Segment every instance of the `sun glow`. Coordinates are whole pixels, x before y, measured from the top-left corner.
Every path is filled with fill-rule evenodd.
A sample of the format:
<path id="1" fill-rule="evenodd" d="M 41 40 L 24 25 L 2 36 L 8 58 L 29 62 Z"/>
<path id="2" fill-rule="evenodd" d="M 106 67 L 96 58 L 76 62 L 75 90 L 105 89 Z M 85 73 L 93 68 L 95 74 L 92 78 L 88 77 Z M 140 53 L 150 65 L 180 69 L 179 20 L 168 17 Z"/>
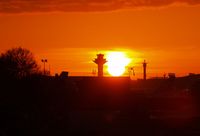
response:
<path id="1" fill-rule="evenodd" d="M 107 60 L 108 62 L 107 63 L 109 75 L 110 73 L 113 76 L 120 76 L 124 73 L 126 69 L 124 68 L 130 63 L 130 59 L 127 57 L 126 57 L 125 53 L 121 52 L 111 52 L 107 54 Z"/>

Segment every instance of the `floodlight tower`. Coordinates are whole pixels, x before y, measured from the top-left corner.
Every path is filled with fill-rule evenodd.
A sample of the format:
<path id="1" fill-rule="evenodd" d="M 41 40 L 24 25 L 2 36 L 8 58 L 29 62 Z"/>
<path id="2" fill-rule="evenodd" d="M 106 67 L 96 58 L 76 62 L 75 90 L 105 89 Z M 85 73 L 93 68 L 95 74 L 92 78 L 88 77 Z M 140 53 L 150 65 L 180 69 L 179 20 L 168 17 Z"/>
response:
<path id="1" fill-rule="evenodd" d="M 98 66 L 98 77 L 103 77 L 103 66 L 107 61 L 108 60 L 104 59 L 104 55 L 102 54 L 97 54 L 97 57 L 93 62 L 97 64 Z"/>
<path id="2" fill-rule="evenodd" d="M 47 63 L 47 59 L 41 59 L 42 63 L 43 61 L 44 69 L 44 76 L 46 74 L 45 67 L 45 63 Z"/>
<path id="3" fill-rule="evenodd" d="M 147 64 L 145 60 L 144 59 L 143 66 L 143 79 L 146 80 L 146 72 Z"/>

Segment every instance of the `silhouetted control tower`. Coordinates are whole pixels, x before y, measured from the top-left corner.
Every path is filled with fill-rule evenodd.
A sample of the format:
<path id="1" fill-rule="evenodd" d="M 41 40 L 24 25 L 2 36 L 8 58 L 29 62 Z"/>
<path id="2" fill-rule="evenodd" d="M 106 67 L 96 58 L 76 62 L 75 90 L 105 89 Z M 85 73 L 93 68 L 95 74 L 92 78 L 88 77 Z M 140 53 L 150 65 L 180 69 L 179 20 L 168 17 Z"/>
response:
<path id="1" fill-rule="evenodd" d="M 97 58 L 92 62 L 95 62 L 98 66 L 98 77 L 103 77 L 103 65 L 107 62 L 105 58 L 104 60 L 104 55 L 102 54 L 97 54 Z"/>
<path id="2" fill-rule="evenodd" d="M 144 59 L 143 66 L 143 79 L 146 80 L 146 72 L 147 64 L 145 60 Z"/>

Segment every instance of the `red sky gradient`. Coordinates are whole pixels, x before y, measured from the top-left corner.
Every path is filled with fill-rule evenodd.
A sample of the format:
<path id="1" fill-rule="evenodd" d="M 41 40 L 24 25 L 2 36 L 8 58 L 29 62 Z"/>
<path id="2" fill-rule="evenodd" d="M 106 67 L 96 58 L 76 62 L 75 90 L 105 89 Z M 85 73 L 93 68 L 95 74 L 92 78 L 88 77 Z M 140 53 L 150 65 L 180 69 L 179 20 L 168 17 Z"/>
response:
<path id="1" fill-rule="evenodd" d="M 80 12 L 77 7 L 73 7 L 70 12 L 63 11 L 57 6 L 51 9 L 45 8 L 45 2 L 38 11 L 38 8 L 25 8 L 22 3 L 20 8 L 12 9 L 11 6 L 3 10 L 1 1 L 0 3 L 0 51 L 2 52 L 10 48 L 21 46 L 30 49 L 38 60 L 41 65 L 40 58 L 47 58 L 50 65 L 52 74 L 59 73 L 63 70 L 69 71 L 73 75 L 91 75 L 91 71 L 97 66 L 91 61 L 96 57 L 95 53 L 103 53 L 107 51 L 124 51 L 132 60 L 131 66 L 135 66 L 136 74 L 138 77 L 142 71 L 142 67 L 141 63 L 145 58 L 148 63 L 148 77 L 160 76 L 164 73 L 174 72 L 180 75 L 184 75 L 190 72 L 195 73 L 200 73 L 200 59 L 199 55 L 200 51 L 200 6 L 196 5 L 198 1 L 192 0 L 188 0 L 188 4 L 174 4 L 169 6 L 173 0 L 169 1 L 165 0 L 166 3 L 143 3 L 143 5 L 136 6 L 128 6 L 124 4 L 113 8 L 112 3 L 110 5 L 105 2 L 102 9 L 102 4 L 97 8 L 98 10 L 93 11 L 94 7 L 87 8 L 90 12 L 85 12 L 86 9 L 82 8 Z M 180 0 L 175 1 L 180 3 Z"/>

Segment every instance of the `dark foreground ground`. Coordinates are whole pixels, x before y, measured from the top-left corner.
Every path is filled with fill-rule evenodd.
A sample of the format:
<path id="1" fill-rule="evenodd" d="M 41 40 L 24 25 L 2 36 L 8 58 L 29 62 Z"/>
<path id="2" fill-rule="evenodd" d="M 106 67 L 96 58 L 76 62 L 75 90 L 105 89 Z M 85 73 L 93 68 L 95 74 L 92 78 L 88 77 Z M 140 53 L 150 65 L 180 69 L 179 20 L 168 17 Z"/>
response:
<path id="1" fill-rule="evenodd" d="M 80 78 L 70 78 L 62 79 L 60 78 L 38 77 L 19 80 L 1 80 L 0 99 L 0 136 L 16 135 L 37 136 L 123 136 L 145 136 L 149 135 L 156 136 L 200 136 L 200 82 L 199 77 L 188 77 L 176 79 L 137 81 L 131 81 L 127 78 Z"/>

